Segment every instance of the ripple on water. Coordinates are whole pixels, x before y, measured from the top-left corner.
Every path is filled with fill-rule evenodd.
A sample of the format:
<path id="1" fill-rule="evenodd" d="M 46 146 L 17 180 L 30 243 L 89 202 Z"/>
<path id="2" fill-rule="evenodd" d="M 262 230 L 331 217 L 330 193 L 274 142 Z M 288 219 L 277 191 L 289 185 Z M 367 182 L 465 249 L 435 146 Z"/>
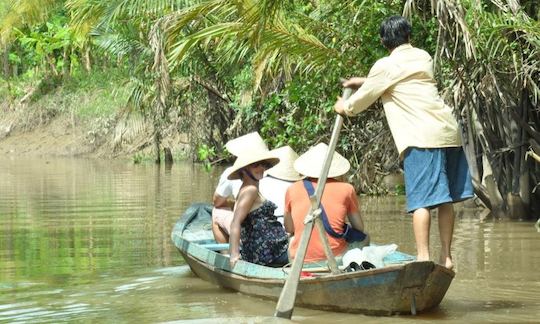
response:
<path id="1" fill-rule="evenodd" d="M 209 173 L 190 163 L 177 163 L 169 169 L 153 165 L 135 165 L 121 161 L 93 161 L 77 159 L 40 160 L 17 159 L 10 161 L 0 160 L 0 271 L 0 322 L 82 322 L 97 323 L 113 321 L 155 323 L 177 320 L 199 323 L 263 323 L 280 321 L 270 316 L 275 310 L 275 302 L 251 297 L 225 290 L 196 277 L 185 264 L 170 239 L 171 230 L 179 215 L 193 202 L 210 200 L 221 171 L 217 168 Z M 481 220 L 476 213 L 464 209 L 457 212 L 453 250 L 457 274 L 440 307 L 432 312 L 414 317 L 371 317 L 297 308 L 292 319 L 296 322 L 323 323 L 410 323 L 437 320 L 456 322 L 538 322 L 540 294 L 540 239 L 532 223 Z M 402 251 L 414 253 L 415 247 L 411 216 L 405 212 L 404 197 L 360 197 L 360 201 L 366 227 L 373 242 L 383 244 L 396 243 Z M 440 247 L 436 215 L 433 214 L 430 236 L 434 258 Z"/>

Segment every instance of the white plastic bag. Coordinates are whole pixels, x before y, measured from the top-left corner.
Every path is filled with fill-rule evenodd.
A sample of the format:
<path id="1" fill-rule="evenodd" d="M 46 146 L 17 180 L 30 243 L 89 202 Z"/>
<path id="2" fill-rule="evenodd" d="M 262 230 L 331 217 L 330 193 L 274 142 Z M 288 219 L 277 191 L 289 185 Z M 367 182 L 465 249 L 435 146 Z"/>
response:
<path id="1" fill-rule="evenodd" d="M 357 248 L 347 251 L 344 255 L 342 259 L 343 266 L 345 267 L 349 266 L 352 262 L 356 262 L 359 266 L 364 261 L 370 262 L 372 264 L 377 268 L 381 268 L 385 266 L 383 261 L 384 257 L 392 253 L 399 247 L 395 244 L 389 244 L 387 245 L 372 245 L 364 247 L 361 249 Z"/>

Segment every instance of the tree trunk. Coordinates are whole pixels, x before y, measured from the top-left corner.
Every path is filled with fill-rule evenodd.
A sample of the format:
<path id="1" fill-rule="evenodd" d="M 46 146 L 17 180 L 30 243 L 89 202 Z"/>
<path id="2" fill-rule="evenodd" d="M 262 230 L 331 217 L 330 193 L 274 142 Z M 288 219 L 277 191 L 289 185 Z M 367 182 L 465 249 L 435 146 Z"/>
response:
<path id="1" fill-rule="evenodd" d="M 90 46 L 86 45 L 84 51 L 83 58 L 85 70 L 88 72 L 91 72 L 91 59 L 90 50 Z"/>
<path id="2" fill-rule="evenodd" d="M 2 69 L 4 77 L 7 79 L 11 77 L 11 72 L 9 58 L 9 45 L 5 50 L 2 56 Z"/>
<path id="3" fill-rule="evenodd" d="M 52 75 L 57 76 L 58 76 L 58 71 L 56 67 L 56 62 L 54 61 L 54 57 L 51 56 L 53 55 L 46 55 L 46 61 L 50 70 Z"/>
<path id="4" fill-rule="evenodd" d="M 523 219 L 527 218 L 527 214 L 525 205 L 523 201 L 519 195 L 509 192 L 507 195 L 508 214 L 511 219 Z"/>
<path id="5" fill-rule="evenodd" d="M 19 71 L 23 72 L 25 67 L 24 64 L 24 60 L 21 59 L 19 63 L 17 64 L 13 64 L 12 67 L 12 75 L 16 77 L 17 76 L 19 75 Z M 15 49 L 16 53 L 18 56 L 19 57 L 23 57 L 23 52 L 20 47 L 21 46 L 16 46 Z"/>
<path id="6" fill-rule="evenodd" d="M 484 172 L 483 177 L 483 183 L 487 190 L 491 204 L 492 209 L 491 210 L 494 217 L 498 218 L 502 218 L 505 216 L 504 209 L 504 203 L 498 187 L 492 172 L 492 169 L 487 157 L 484 154 L 482 158 L 483 164 L 483 168 Z"/>
<path id="7" fill-rule="evenodd" d="M 476 158 L 478 150 L 473 132 L 474 130 L 472 124 L 473 115 L 468 109 L 466 112 L 467 116 L 463 118 L 460 126 L 463 150 L 465 154 L 473 184 L 474 192 L 487 209 L 492 210 L 493 207 L 486 188 L 482 183 L 482 179 L 477 159 Z"/>
<path id="8" fill-rule="evenodd" d="M 69 77 L 70 73 L 70 66 L 71 66 L 69 46 L 65 46 L 67 47 L 64 47 L 63 56 L 63 60 L 62 77 L 65 79 Z"/>
<path id="9" fill-rule="evenodd" d="M 157 164 L 161 164 L 160 147 L 161 137 L 159 132 L 156 126 L 154 126 L 154 145 L 155 163 Z"/>
<path id="10" fill-rule="evenodd" d="M 169 147 L 165 147 L 164 150 L 164 159 L 165 165 L 169 165 L 173 164 L 173 158 L 171 150 Z"/>

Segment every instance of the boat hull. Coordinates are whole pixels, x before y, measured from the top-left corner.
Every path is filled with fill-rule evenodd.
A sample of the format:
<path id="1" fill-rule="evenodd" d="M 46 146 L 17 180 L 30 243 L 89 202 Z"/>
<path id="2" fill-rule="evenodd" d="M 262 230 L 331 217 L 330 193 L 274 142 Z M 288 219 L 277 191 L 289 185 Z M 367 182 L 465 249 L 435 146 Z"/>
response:
<path id="1" fill-rule="evenodd" d="M 454 273 L 429 261 L 427 262 L 412 262 L 405 265 L 397 265 L 378 269 L 339 274 L 305 278 L 300 279 L 295 305 L 311 308 L 345 312 L 378 315 L 408 314 L 425 311 L 439 305 L 453 279 Z M 223 287 L 246 294 L 274 300 L 278 299 L 284 284 L 285 279 L 267 279 L 249 278 L 232 273 L 200 261 L 184 252 L 180 251 L 193 272 L 202 279 Z"/>
<path id="2" fill-rule="evenodd" d="M 411 262 L 415 257 L 396 251 L 384 259 L 385 266 L 381 268 L 336 274 L 316 272 L 313 268 L 310 276 L 305 276 L 300 279 L 294 305 L 325 310 L 378 315 L 413 314 L 428 310 L 440 304 L 454 277 L 454 272 L 430 261 Z M 231 269 L 228 257 L 215 251 L 225 248 L 216 244 L 209 226 L 211 222 L 211 207 L 207 204 L 193 204 L 186 212 L 174 227 L 171 237 L 175 245 L 194 273 L 201 278 L 214 284 L 246 294 L 274 300 L 278 299 L 287 277 L 286 270 L 258 265 L 240 260 Z"/>

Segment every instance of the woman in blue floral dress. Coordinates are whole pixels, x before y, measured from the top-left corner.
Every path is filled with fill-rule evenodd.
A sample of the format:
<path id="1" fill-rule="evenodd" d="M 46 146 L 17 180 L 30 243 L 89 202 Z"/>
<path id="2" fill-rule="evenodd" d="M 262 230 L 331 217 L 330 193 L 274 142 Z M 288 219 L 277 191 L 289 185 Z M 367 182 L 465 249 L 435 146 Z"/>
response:
<path id="1" fill-rule="evenodd" d="M 288 237 L 283 227 L 274 215 L 276 205 L 262 196 L 259 191 L 259 180 L 263 178 L 265 171 L 278 163 L 279 159 L 266 150 L 258 150 L 254 151 L 248 151 L 238 157 L 231 169 L 228 179 L 232 180 L 239 179 L 243 181 L 235 203 L 234 214 L 230 229 L 229 240 L 230 245 L 229 250 L 231 267 L 233 267 L 239 259 L 261 265 L 280 266 L 288 263 L 287 251 L 288 245 Z"/>

